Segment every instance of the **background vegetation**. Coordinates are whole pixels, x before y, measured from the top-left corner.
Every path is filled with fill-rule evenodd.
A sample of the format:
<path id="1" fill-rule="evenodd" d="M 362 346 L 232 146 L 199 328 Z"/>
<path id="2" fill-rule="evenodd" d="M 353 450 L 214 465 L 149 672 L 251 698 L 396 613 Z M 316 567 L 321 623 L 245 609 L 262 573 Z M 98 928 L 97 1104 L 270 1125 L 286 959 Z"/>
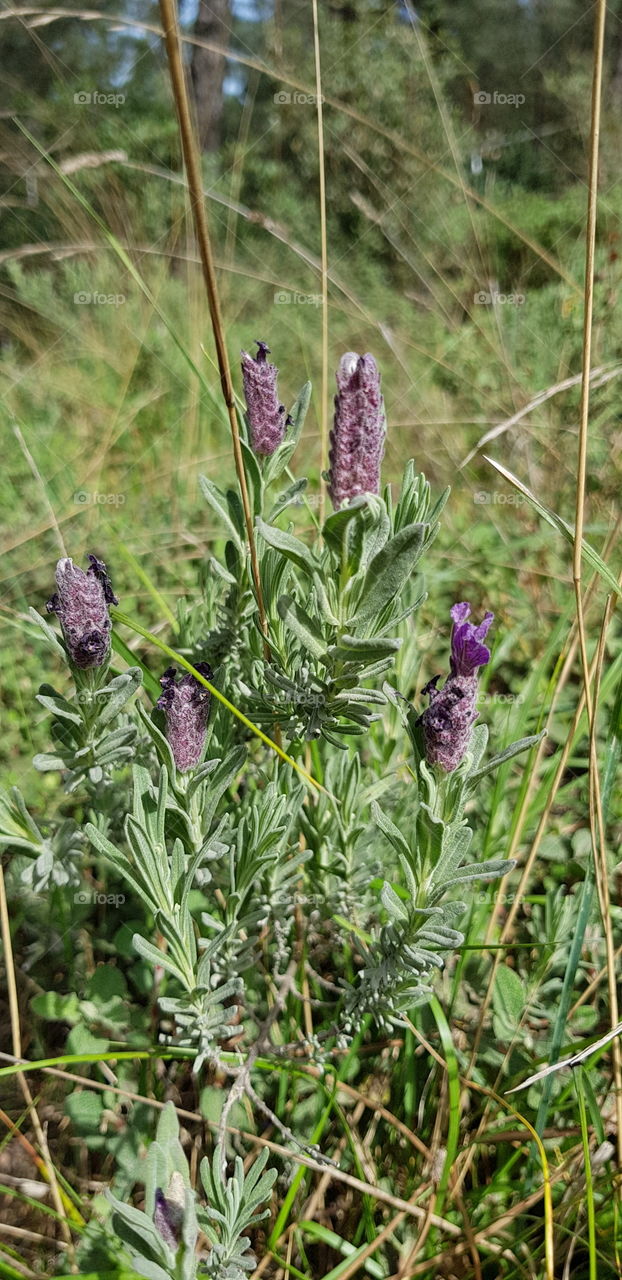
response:
<path id="1" fill-rule="evenodd" d="M 286 1201 L 293 1169 L 281 1161 L 277 1200 L 287 1206 L 265 1275 L 287 1274 L 293 1246 L 304 1276 L 544 1276 L 541 1175 L 523 1130 L 500 1104 L 472 1093 L 461 1111 L 457 1070 L 498 1091 L 548 1060 L 552 1043 L 581 1043 L 609 1029 L 603 929 L 596 902 L 579 922 L 590 855 L 587 721 L 576 713 L 581 697 L 569 544 L 485 461 L 488 454 L 520 477 L 547 507 L 573 523 L 575 495 L 593 8 L 575 0 L 481 0 L 392 5 L 319 0 L 329 278 L 329 369 L 345 350 L 372 351 L 381 367 L 389 427 L 384 477 L 395 480 L 411 455 L 437 492 L 452 485 L 417 627 L 421 670 L 405 692 L 414 697 L 446 654 L 448 608 L 457 598 L 496 612 L 496 645 L 480 708 L 496 748 L 547 726 L 546 745 L 479 795 L 474 816 L 483 857 L 517 857 L 518 868 L 502 886 L 474 896 L 466 948 L 437 988 L 451 1031 L 428 1009 L 413 1014 L 413 1029 L 379 1041 L 365 1036 L 342 1066 L 349 1092 L 321 1132 L 324 1153 L 342 1160 L 348 1127 L 356 1137 L 351 1167 L 373 1188 L 406 1199 L 436 1176 L 420 1159 L 414 1134 L 439 1158 L 456 1143 L 447 1209 L 460 1249 L 431 1223 L 415 1257 L 414 1236 L 381 1235 L 396 1208 L 315 1173 L 302 1180 L 296 1200 Z M 57 778 L 32 771 L 31 756 L 49 746 L 49 717 L 33 698 L 49 663 L 27 613 L 46 604 L 60 547 L 80 561 L 92 550 L 111 563 L 122 607 L 157 633 L 167 625 L 140 570 L 146 571 L 172 610 L 203 581 L 207 554 L 220 535 L 197 484 L 201 471 L 222 483 L 233 471 L 156 7 L 145 0 L 86 11 L 73 1 L 3 9 L 0 30 L 5 103 L 0 124 L 0 371 L 4 442 L 0 665 L 4 695 L 0 744 L 5 782 L 22 787 L 36 821 L 79 815 L 79 799 L 59 795 Z M 257 337 L 269 341 L 287 404 L 310 377 L 314 392 L 301 448 L 312 496 L 319 491 L 322 366 L 318 119 L 312 5 L 278 0 L 273 7 L 241 3 L 181 11 L 197 94 L 203 77 L 222 84 L 205 127 L 204 175 L 231 361 Z M 9 845 L 5 860 L 22 1005 L 23 1053 L 32 1060 L 149 1035 L 149 1006 L 125 911 L 29 890 Z M 621 277 L 622 4 L 607 8 L 586 536 L 617 575 L 619 560 Z M 132 1187 L 156 1124 L 151 1108 L 38 1073 L 34 1078 L 56 1165 L 85 1203 L 113 1179 L 119 1196 Z M 544 1130 L 555 1185 L 557 1274 L 589 1275 L 584 1160 L 573 1080 L 565 1074 L 556 1078 L 544 1113 L 541 1085 L 520 1096 L 525 1116 Z M 62 1272 L 54 1212 L 30 1195 L 34 1169 L 5 1116 L 0 1171 L 7 1193 L 0 1237 L 0 1276 Z M 615 946 L 622 948 L 617 849 L 622 811 L 617 783 L 622 667 L 619 620 L 607 623 L 598 705 L 597 748 L 604 793 Z M 588 1087 L 600 1278 L 618 1274 L 614 1187 L 616 1130 L 611 1060 L 607 1049 L 590 1063 Z M 179 1065 L 161 1080 L 131 1064 L 116 1069 L 119 1084 L 213 1119 L 223 1083 L 216 1078 L 200 1093 Z M 326 1101 L 306 1081 L 283 1076 L 271 1103 L 308 1141 Z M 595 578 L 587 606 L 590 657 L 601 633 L 606 588 Z M 31 1131 L 10 1077 L 1 1104 L 15 1126 Z M 193 375 L 175 338 L 206 371 L 210 394 Z M 202 72 L 196 57 L 201 40 L 216 47 Z M 211 1141 L 189 1122 L 189 1151 Z M 370 1251 L 340 1272 L 351 1248 Z M 446 1070 L 420 1045 L 430 1040 Z"/>

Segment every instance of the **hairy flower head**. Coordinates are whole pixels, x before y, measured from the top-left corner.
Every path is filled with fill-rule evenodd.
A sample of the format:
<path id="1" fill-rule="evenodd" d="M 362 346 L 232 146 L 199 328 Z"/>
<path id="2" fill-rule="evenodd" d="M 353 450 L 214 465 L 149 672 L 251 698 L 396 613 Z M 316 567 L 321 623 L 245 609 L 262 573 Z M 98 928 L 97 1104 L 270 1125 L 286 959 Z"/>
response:
<path id="1" fill-rule="evenodd" d="M 423 693 L 429 695 L 430 704 L 419 719 L 423 729 L 426 760 L 431 764 L 439 764 L 447 773 L 455 770 L 462 761 L 468 749 L 473 724 L 478 714 L 476 706 L 479 668 L 490 660 L 490 651 L 483 642 L 495 615 L 488 612 L 478 626 L 468 621 L 471 610 L 469 603 L 463 602 L 453 606 L 451 613 L 453 624 L 451 646 L 450 673 L 442 689 L 437 689 L 438 675 L 425 686 Z"/>
<path id="2" fill-rule="evenodd" d="M 280 403 L 277 388 L 278 368 L 267 360 L 270 349 L 265 342 L 257 340 L 258 354 L 254 357 L 242 350 L 242 370 L 244 390 L 248 415 L 251 445 L 254 452 L 260 455 L 272 455 L 284 439 L 286 421 L 285 406 Z"/>
<path id="3" fill-rule="evenodd" d="M 211 693 L 189 672 L 177 679 L 175 667 L 169 667 L 160 679 L 163 691 L 155 705 L 164 712 L 166 723 L 166 736 L 172 751 L 177 769 L 182 773 L 194 768 L 200 761 L 204 747 L 211 705 Z M 208 663 L 198 662 L 196 668 L 207 680 L 211 680 L 213 673 Z"/>
<path id="4" fill-rule="evenodd" d="M 373 356 L 348 352 L 341 359 L 336 376 L 338 392 L 335 398 L 335 411 L 330 440 L 328 492 L 336 511 L 348 501 L 365 493 L 378 494 L 380 487 L 380 467 L 384 450 L 386 427 L 383 398 L 380 389 L 380 375 Z"/>
<path id="5" fill-rule="evenodd" d="M 109 604 L 118 604 L 104 563 L 91 553 L 88 558 L 91 564 L 86 572 L 74 564 L 72 558 L 64 557 L 58 561 L 55 576 L 57 590 L 47 603 L 47 610 L 58 615 L 69 655 L 75 666 L 84 669 L 101 666 L 107 661 L 110 650 L 110 629 Z"/>

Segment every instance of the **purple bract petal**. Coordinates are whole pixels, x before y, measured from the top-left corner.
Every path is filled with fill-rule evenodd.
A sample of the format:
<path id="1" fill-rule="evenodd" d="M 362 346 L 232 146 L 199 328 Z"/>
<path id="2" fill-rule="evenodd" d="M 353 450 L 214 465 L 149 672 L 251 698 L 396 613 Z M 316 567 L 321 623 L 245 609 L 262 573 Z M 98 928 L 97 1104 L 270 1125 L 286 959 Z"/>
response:
<path id="1" fill-rule="evenodd" d="M 467 621 L 471 611 L 469 603 L 463 602 L 452 606 L 451 615 L 454 625 L 452 633 L 451 672 L 442 689 L 437 689 L 438 676 L 428 683 L 422 692 L 429 695 L 430 703 L 420 719 L 423 731 L 425 752 L 428 763 L 439 765 L 447 772 L 455 770 L 463 760 L 468 749 L 473 724 L 477 717 L 478 669 L 490 660 L 490 651 L 482 642 L 493 620 L 493 613 L 487 613 L 478 627 Z"/>
<path id="2" fill-rule="evenodd" d="M 336 376 L 338 391 L 335 401 L 335 415 L 330 440 L 328 491 L 335 510 L 339 509 L 348 501 L 365 493 L 378 494 L 380 489 L 380 467 L 384 450 L 386 426 L 383 400 L 380 390 L 380 376 L 373 356 L 348 352 L 342 357 Z"/>
<path id="3" fill-rule="evenodd" d="M 471 611 L 470 604 L 464 602 L 452 606 L 451 615 L 454 624 L 451 641 L 451 671 L 453 675 L 471 676 L 482 666 L 487 664 L 490 659 L 490 650 L 482 642 L 486 636 L 494 617 L 494 613 L 488 612 L 481 623 L 477 626 L 467 621 Z"/>

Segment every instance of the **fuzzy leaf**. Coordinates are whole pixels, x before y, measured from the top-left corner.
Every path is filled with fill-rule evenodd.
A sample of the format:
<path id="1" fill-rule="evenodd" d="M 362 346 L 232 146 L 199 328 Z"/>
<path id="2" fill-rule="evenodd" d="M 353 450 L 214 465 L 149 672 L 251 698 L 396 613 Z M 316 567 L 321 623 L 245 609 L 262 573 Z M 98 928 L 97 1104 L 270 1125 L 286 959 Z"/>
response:
<path id="1" fill-rule="evenodd" d="M 326 645 L 322 634 L 317 624 L 291 596 L 285 595 L 280 597 L 277 603 L 278 613 L 284 622 L 296 636 L 306 650 L 318 659 L 325 659 L 326 653 Z"/>
<path id="2" fill-rule="evenodd" d="M 421 554 L 427 527 L 421 523 L 407 526 L 388 542 L 370 563 L 366 573 L 356 614 L 350 621 L 359 625 L 367 623 L 377 617 L 389 602 L 398 598 L 405 583 L 410 576 Z"/>

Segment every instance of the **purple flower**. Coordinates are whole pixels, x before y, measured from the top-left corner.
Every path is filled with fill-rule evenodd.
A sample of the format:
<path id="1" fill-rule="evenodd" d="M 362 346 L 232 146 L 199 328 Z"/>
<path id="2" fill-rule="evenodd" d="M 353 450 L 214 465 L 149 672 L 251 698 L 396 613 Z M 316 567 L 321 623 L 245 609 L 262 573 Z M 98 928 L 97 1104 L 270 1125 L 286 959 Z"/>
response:
<path id="1" fill-rule="evenodd" d="M 182 773 L 194 768 L 200 761 L 204 747 L 211 704 L 211 694 L 190 672 L 177 679 L 175 668 L 170 666 L 160 679 L 163 691 L 155 705 L 164 711 L 166 722 L 166 736 L 171 748 L 177 769 Z M 207 680 L 211 680 L 213 673 L 208 663 L 198 662 L 195 667 Z"/>
<path id="2" fill-rule="evenodd" d="M 174 1172 L 171 1178 L 166 1197 L 161 1189 L 156 1189 L 153 1222 L 160 1235 L 168 1247 L 174 1251 L 178 1249 L 181 1239 L 181 1230 L 183 1225 L 185 1201 L 185 1188 L 182 1176 L 179 1172 Z"/>
<path id="3" fill-rule="evenodd" d="M 88 558 L 91 565 L 86 572 L 74 564 L 70 557 L 58 560 L 55 576 L 58 589 L 47 603 L 47 610 L 58 614 L 69 656 L 76 666 L 83 669 L 102 666 L 108 659 L 110 648 L 110 629 L 109 604 L 118 604 L 104 563 L 91 554 Z"/>
<path id="4" fill-rule="evenodd" d="M 430 704 L 419 719 L 423 729 L 426 760 L 431 764 L 438 764 L 447 772 L 451 772 L 459 766 L 468 749 L 473 724 L 478 714 L 476 707 L 479 668 L 490 660 L 490 651 L 483 642 L 495 615 L 488 612 L 478 627 L 467 620 L 471 611 L 469 603 L 463 602 L 453 606 L 451 613 L 453 624 L 451 643 L 450 674 L 441 690 L 436 689 L 439 676 L 434 677 L 421 692 L 429 695 Z"/>
<path id="5" fill-rule="evenodd" d="M 278 369 L 266 359 L 270 350 L 265 342 L 256 340 L 258 348 L 257 356 L 253 357 L 246 352 L 242 351 L 242 370 L 244 389 L 248 415 L 251 446 L 255 453 L 261 455 L 271 455 L 283 441 L 286 423 L 286 415 L 285 406 L 279 402 L 277 387 Z"/>
<path id="6" fill-rule="evenodd" d="M 361 494 L 380 492 L 380 467 L 383 455 L 386 427 L 383 398 L 380 391 L 380 377 L 375 360 L 370 354 L 361 356 L 349 351 L 342 357 L 336 376 L 338 391 L 335 401 L 334 421 L 330 439 L 328 491 L 335 510 L 341 508 L 345 502 Z"/>

